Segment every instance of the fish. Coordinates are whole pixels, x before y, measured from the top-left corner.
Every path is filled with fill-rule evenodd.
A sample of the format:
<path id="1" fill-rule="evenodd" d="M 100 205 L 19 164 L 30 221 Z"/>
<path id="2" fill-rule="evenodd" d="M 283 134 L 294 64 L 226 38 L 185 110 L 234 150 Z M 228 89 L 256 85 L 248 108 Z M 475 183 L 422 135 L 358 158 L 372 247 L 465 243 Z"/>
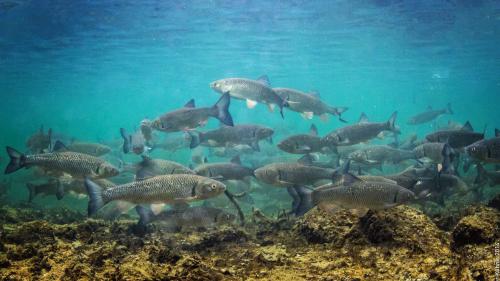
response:
<path id="1" fill-rule="evenodd" d="M 226 147 L 209 147 L 209 155 L 211 155 L 223 158 L 233 158 L 233 157 L 245 154 L 250 154 L 254 152 L 254 150 L 250 145 L 244 144 L 237 144 L 237 145 Z"/>
<path id="2" fill-rule="evenodd" d="M 207 199 L 218 195 L 224 192 L 226 188 L 224 184 L 218 181 L 208 178 L 196 175 L 184 174 L 176 174 L 172 175 L 165 175 L 157 176 L 140 181 L 137 181 L 116 186 L 105 190 L 100 186 L 87 177 L 85 180 L 85 186 L 89 195 L 88 212 L 89 217 L 95 215 L 99 209 L 111 201 L 120 200 L 137 204 L 176 203 L 184 203 Z"/>
<path id="3" fill-rule="evenodd" d="M 305 93 L 294 89 L 286 88 L 272 88 L 283 100 L 287 100 L 289 104 L 289 109 L 300 113 L 303 118 L 308 120 L 312 119 L 314 115 L 320 116 L 321 120 L 326 121 L 328 120 L 328 114 L 338 116 L 340 122 L 347 122 L 340 115 L 349 109 L 346 107 L 333 107 L 323 102 L 320 98 L 318 92 Z"/>
<path id="4" fill-rule="evenodd" d="M 153 129 L 164 132 L 173 132 L 190 130 L 205 125 L 210 117 L 216 118 L 222 123 L 228 126 L 233 126 L 233 118 L 228 110 L 230 103 L 230 97 L 228 93 L 221 95 L 221 97 L 213 107 L 196 108 L 194 99 L 192 99 L 185 104 L 184 107 L 164 114 L 154 120 L 151 125 Z"/>
<path id="5" fill-rule="evenodd" d="M 480 140 L 473 143 L 465 147 L 465 151 L 467 155 L 477 161 L 484 163 L 500 163 L 500 130 L 495 128 L 495 137 L 493 138 Z"/>
<path id="6" fill-rule="evenodd" d="M 259 103 L 267 104 L 270 111 L 273 112 L 276 105 L 280 108 L 280 114 L 284 119 L 283 108 L 290 106 L 287 100 L 281 97 L 271 88 L 268 76 L 264 75 L 255 80 L 243 78 L 227 78 L 214 81 L 210 83 L 210 87 L 215 91 L 221 94 L 230 94 L 233 98 L 247 101 L 246 102 L 247 108 L 252 109 Z"/>
<path id="7" fill-rule="evenodd" d="M 29 197 L 28 201 L 31 202 L 34 198 L 40 194 L 47 196 L 50 195 L 54 195 L 59 201 L 69 192 L 77 194 L 86 194 L 84 183 L 82 179 L 58 179 L 52 178 L 47 181 L 40 184 L 36 184 L 31 182 L 25 183 L 29 193 Z M 94 179 L 94 181 L 104 188 L 109 188 L 117 185 L 106 179 Z"/>
<path id="8" fill-rule="evenodd" d="M 153 139 L 153 134 L 152 121 L 148 119 L 142 119 L 140 123 L 140 131 L 146 142 L 151 142 Z"/>
<path id="9" fill-rule="evenodd" d="M 56 141 L 55 145 L 53 150 L 59 152 L 68 151 L 81 153 L 86 154 L 97 157 L 104 155 L 110 152 L 111 148 L 109 146 L 97 143 L 81 142 L 73 142 L 69 145 L 65 145 L 60 141 Z"/>
<path id="10" fill-rule="evenodd" d="M 478 133 L 473 131 L 471 124 L 467 121 L 465 125 L 459 130 L 443 130 L 439 131 L 426 135 L 426 140 L 430 142 L 435 142 L 448 143 L 451 147 L 455 149 L 459 149 L 463 148 L 480 140 L 484 139 L 484 133 Z"/>
<path id="11" fill-rule="evenodd" d="M 129 135 L 127 135 L 126 131 L 124 128 L 120 128 L 120 134 L 124 141 L 123 146 L 123 152 L 126 154 L 130 152 L 131 151 L 135 154 L 140 155 L 145 152 L 149 150 L 149 149 L 146 145 L 146 141 L 141 130 L 137 131 L 133 134 Z"/>
<path id="12" fill-rule="evenodd" d="M 304 185 L 311 185 L 321 180 L 334 180 L 339 174 L 338 170 L 334 169 L 322 168 L 310 165 L 307 165 L 296 162 L 283 162 L 281 163 L 272 163 L 256 169 L 254 173 L 257 179 L 265 183 L 280 187 L 292 187 Z"/>
<path id="13" fill-rule="evenodd" d="M 167 151 L 173 152 L 184 149 L 189 149 L 189 146 L 191 141 L 191 137 L 187 134 L 182 133 L 182 135 L 179 135 L 175 133 L 171 133 L 173 134 L 168 134 L 166 138 L 161 141 L 152 143 L 150 152 L 151 151 L 153 151 L 157 149 L 161 149 Z"/>
<path id="14" fill-rule="evenodd" d="M 309 134 L 299 134 L 290 136 L 283 140 L 279 143 L 277 145 L 278 148 L 286 152 L 293 154 L 323 153 L 329 153 L 333 150 L 326 144 L 322 138 L 318 136 L 318 132 L 316 126 L 312 123 Z"/>
<path id="15" fill-rule="evenodd" d="M 219 180 L 243 180 L 246 178 L 254 176 L 254 170 L 248 167 L 242 166 L 239 156 L 235 156 L 229 163 L 208 163 L 200 165 L 193 170 L 198 175 L 213 178 Z"/>
<path id="16" fill-rule="evenodd" d="M 362 121 L 356 124 L 343 127 L 336 130 L 326 135 L 323 139 L 325 143 L 331 146 L 341 146 L 352 145 L 368 141 L 376 137 L 383 131 L 391 131 L 397 133 L 400 131 L 395 127 L 395 123 L 397 115 L 397 110 L 391 116 L 387 122 L 376 123 L 372 122 L 368 122 Z"/>
<path id="17" fill-rule="evenodd" d="M 83 178 L 87 177 L 96 178 L 104 178 L 116 176 L 120 171 L 110 163 L 102 159 L 86 154 L 75 152 L 54 152 L 29 155 L 25 155 L 12 148 L 7 146 L 6 149 L 10 159 L 10 161 L 5 170 L 4 174 L 10 174 L 22 168 L 28 168 L 34 166 L 40 167 L 46 170 L 60 172 L 68 174 L 75 178 Z"/>
<path id="18" fill-rule="evenodd" d="M 428 159 L 435 163 L 442 163 L 444 160 L 443 150 L 445 149 L 446 143 L 442 143 L 428 142 L 429 143 L 424 143 L 414 148 L 413 151 L 415 154 L 416 158 L 421 159 Z"/>
<path id="19" fill-rule="evenodd" d="M 358 210 L 358 214 L 361 214 L 369 209 L 374 210 L 381 210 L 394 207 L 409 202 L 416 197 L 412 191 L 391 182 L 376 180 L 377 181 L 364 180 L 351 174 L 347 173 L 343 175 L 342 183 L 339 185 L 330 184 L 324 185 L 313 190 L 302 187 L 297 188 L 297 191 L 300 201 L 294 213 L 298 216 L 305 214 L 312 208 L 316 206 L 325 211 L 330 213 L 334 213 L 342 209 L 351 209 Z"/>
<path id="20" fill-rule="evenodd" d="M 36 133 L 29 137 L 27 141 L 26 142 L 26 146 L 31 154 L 38 154 L 50 151 L 51 149 L 52 130 L 53 129 L 49 128 L 46 135 L 44 132 L 44 128 L 43 125 L 42 125 L 37 133 Z"/>
<path id="21" fill-rule="evenodd" d="M 396 138 L 394 142 L 389 144 L 388 145 L 392 147 L 404 150 L 412 150 L 417 146 L 419 145 L 417 141 L 417 134 L 413 133 L 403 141 L 399 142 L 398 136 L 399 135 L 395 134 Z"/>
<path id="22" fill-rule="evenodd" d="M 195 174 L 195 172 L 179 163 L 173 161 L 161 159 L 154 159 L 148 156 L 141 155 L 142 161 L 138 163 L 131 165 L 125 165 L 122 170 L 126 171 L 135 172 L 136 174 L 135 180 L 141 180 L 152 177 L 161 175 L 180 174 Z"/>
<path id="23" fill-rule="evenodd" d="M 372 145 L 358 150 L 357 150 L 349 154 L 348 158 L 357 162 L 370 164 L 383 163 L 398 163 L 405 160 L 411 159 L 415 159 L 415 154 L 413 151 L 409 151 L 393 148 L 389 146 L 385 145 Z"/>
<path id="24" fill-rule="evenodd" d="M 410 190 L 413 190 L 415 186 L 420 180 L 425 179 L 430 179 L 435 177 L 436 173 L 430 169 L 424 167 L 418 168 L 420 167 L 408 167 L 408 168 L 399 173 L 394 174 L 384 175 L 385 178 L 395 181 L 397 184 Z"/>
<path id="25" fill-rule="evenodd" d="M 229 126 L 222 126 L 217 129 L 211 130 L 204 132 L 189 132 L 191 139 L 190 148 L 196 148 L 201 144 L 212 147 L 228 147 L 243 144 L 249 145 L 256 151 L 260 151 L 259 141 L 266 139 L 271 139 L 274 132 L 274 130 L 268 127 L 254 124 L 239 124 L 241 125 Z"/>
<path id="26" fill-rule="evenodd" d="M 236 218 L 236 216 L 221 209 L 211 207 L 203 206 L 189 207 L 185 209 L 173 209 L 162 212 L 158 214 L 154 214 L 152 210 L 139 205 L 135 207 L 140 218 L 138 224 L 144 226 L 151 222 L 160 221 L 166 224 L 170 228 L 181 231 L 186 228 L 211 228 L 217 226 L 233 223 Z"/>
<path id="27" fill-rule="evenodd" d="M 453 114 L 453 111 L 451 107 L 451 103 L 448 103 L 446 108 L 441 109 L 437 110 L 433 110 L 431 106 L 427 107 L 427 111 L 423 112 L 411 117 L 407 123 L 407 124 L 412 125 L 416 125 L 426 123 L 432 121 L 438 117 L 445 114 Z"/>

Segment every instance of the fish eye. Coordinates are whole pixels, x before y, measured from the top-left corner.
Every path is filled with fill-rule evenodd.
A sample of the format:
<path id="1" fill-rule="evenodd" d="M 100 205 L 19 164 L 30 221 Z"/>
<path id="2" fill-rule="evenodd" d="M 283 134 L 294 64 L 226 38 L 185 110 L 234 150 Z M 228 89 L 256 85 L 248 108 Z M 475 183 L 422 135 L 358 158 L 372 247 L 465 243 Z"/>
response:
<path id="1" fill-rule="evenodd" d="M 217 186 L 216 185 L 214 182 L 212 185 L 211 183 L 211 189 L 214 190 L 215 190 Z"/>

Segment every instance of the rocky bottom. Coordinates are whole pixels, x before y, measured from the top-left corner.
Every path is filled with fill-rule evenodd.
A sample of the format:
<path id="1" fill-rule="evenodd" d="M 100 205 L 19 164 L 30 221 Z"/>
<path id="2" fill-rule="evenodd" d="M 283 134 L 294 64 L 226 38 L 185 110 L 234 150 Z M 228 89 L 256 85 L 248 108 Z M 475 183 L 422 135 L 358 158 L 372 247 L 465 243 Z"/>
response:
<path id="1" fill-rule="evenodd" d="M 316 209 L 299 219 L 282 218 L 278 220 L 270 220 L 257 216 L 245 226 L 224 226 L 216 229 L 183 233 L 169 233 L 154 224 L 143 230 L 135 227 L 135 220 L 123 219 L 113 222 L 82 218 L 80 214 L 67 210 L 55 210 L 51 212 L 40 212 L 18 207 L 12 208 L 4 206 L 0 210 L 0 280 L 213 280 L 450 280 L 495 280 L 495 266 L 500 257 L 494 253 L 500 242 L 500 213 L 497 209 L 482 206 L 470 207 L 450 231 L 440 230 L 429 217 L 409 206 L 403 206 L 380 212 L 369 212 L 361 218 L 346 211 L 330 216 Z"/>

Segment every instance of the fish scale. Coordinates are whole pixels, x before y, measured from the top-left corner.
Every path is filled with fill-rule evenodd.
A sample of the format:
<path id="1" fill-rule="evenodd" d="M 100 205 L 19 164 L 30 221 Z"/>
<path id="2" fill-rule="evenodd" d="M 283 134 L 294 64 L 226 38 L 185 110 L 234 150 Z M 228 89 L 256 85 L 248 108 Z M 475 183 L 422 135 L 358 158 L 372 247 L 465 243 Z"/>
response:
<path id="1" fill-rule="evenodd" d="M 58 152 L 54 153 L 50 153 L 34 155 L 26 155 L 26 161 L 27 165 L 33 165 L 40 166 L 52 170 L 58 170 L 67 172 L 73 175 L 85 176 L 95 174 L 100 165 L 105 163 L 105 161 L 101 159 L 81 153 L 73 152 Z"/>

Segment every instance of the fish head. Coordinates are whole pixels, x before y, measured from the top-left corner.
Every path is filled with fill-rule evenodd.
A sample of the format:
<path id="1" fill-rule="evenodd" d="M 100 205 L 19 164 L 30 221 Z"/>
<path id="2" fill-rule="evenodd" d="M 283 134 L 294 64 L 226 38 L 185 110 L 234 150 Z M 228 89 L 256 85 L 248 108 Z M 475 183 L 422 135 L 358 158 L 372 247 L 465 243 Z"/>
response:
<path id="1" fill-rule="evenodd" d="M 98 178 L 105 178 L 117 176 L 119 174 L 119 170 L 111 164 L 106 162 L 105 162 L 101 164 L 100 164 L 97 169 L 96 172 Z"/>
<path id="2" fill-rule="evenodd" d="M 229 224 L 233 222 L 236 218 L 237 217 L 233 214 L 225 212 L 220 212 L 220 213 L 216 215 L 215 220 L 217 223 L 218 224 Z"/>
<path id="3" fill-rule="evenodd" d="M 232 89 L 232 85 L 228 79 L 220 79 L 222 80 L 217 80 L 210 83 L 210 88 L 217 92 L 222 94 L 228 92 L 230 92 Z"/>
<path id="4" fill-rule="evenodd" d="M 266 183 L 272 184 L 278 181 L 279 179 L 279 173 L 277 169 L 271 166 L 266 166 L 257 169 L 254 171 L 254 175 L 260 180 Z"/>
<path id="5" fill-rule="evenodd" d="M 326 143 L 330 144 L 337 145 L 341 144 L 343 142 L 343 138 L 339 135 L 341 134 L 334 133 L 330 133 L 332 134 L 326 135 L 324 139 Z"/>
<path id="6" fill-rule="evenodd" d="M 226 186 L 222 183 L 218 181 L 208 178 L 202 178 L 198 183 L 195 188 L 195 195 L 200 199 L 205 199 L 214 197 L 220 194 L 226 190 Z"/>
<path id="7" fill-rule="evenodd" d="M 163 131 L 167 130 L 167 122 L 159 118 L 151 122 L 151 128 L 155 129 L 156 130 Z"/>
<path id="8" fill-rule="evenodd" d="M 472 144 L 464 148 L 468 156 L 470 156 L 477 159 L 483 159 L 487 158 L 488 152 L 488 150 L 486 146 L 476 144 Z"/>
<path id="9" fill-rule="evenodd" d="M 271 137 L 274 133 L 274 130 L 270 128 L 266 127 L 260 127 L 256 129 L 255 134 L 258 139 L 263 139 Z"/>
<path id="10" fill-rule="evenodd" d="M 286 152 L 290 152 L 288 153 L 294 152 L 296 147 L 297 147 L 298 143 L 289 138 L 288 138 L 284 140 L 283 140 L 279 143 L 277 145 L 278 148 Z"/>
<path id="11" fill-rule="evenodd" d="M 394 195 L 393 199 L 393 203 L 399 204 L 403 204 L 415 199 L 415 194 L 411 191 L 405 188 L 402 187 L 398 189 Z"/>

